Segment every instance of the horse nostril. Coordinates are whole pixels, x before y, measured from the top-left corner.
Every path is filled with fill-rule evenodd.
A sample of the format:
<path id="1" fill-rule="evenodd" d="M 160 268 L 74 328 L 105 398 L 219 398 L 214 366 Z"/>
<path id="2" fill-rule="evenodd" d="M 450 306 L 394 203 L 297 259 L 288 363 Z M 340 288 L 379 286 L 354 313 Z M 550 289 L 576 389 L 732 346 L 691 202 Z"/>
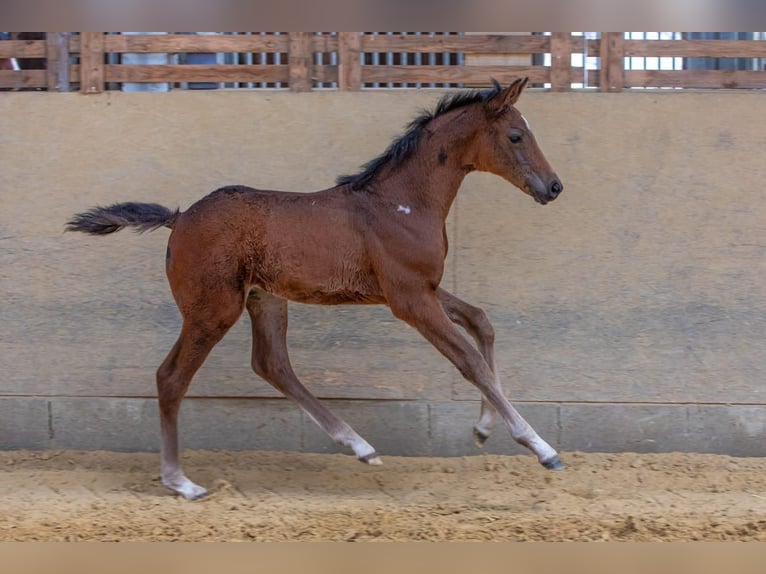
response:
<path id="1" fill-rule="evenodd" d="M 560 181 L 554 180 L 549 189 L 549 194 L 552 198 L 556 198 L 560 194 L 563 189 L 563 186 Z"/>

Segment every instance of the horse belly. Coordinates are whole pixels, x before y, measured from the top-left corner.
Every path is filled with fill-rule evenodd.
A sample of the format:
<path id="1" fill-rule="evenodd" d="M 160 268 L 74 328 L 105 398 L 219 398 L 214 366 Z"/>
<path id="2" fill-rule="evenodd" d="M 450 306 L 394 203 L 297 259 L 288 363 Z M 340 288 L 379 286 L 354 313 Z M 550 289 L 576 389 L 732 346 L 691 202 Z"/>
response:
<path id="1" fill-rule="evenodd" d="M 378 282 L 371 270 L 364 267 L 357 256 L 329 252 L 323 253 L 287 252 L 274 252 L 272 257 L 266 257 L 268 270 L 262 280 L 256 280 L 260 287 L 271 293 L 292 301 L 304 303 L 329 305 L 348 304 L 376 304 L 385 302 Z"/>

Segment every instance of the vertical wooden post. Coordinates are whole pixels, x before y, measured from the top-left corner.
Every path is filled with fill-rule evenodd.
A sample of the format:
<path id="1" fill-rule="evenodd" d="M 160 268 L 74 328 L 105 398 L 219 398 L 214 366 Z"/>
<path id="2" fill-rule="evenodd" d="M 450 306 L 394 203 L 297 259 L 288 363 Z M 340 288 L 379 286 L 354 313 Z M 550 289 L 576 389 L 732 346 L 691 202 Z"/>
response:
<path id="1" fill-rule="evenodd" d="M 339 32 L 338 63 L 338 87 L 340 91 L 360 91 L 362 82 L 361 51 L 361 32 Z"/>
<path id="2" fill-rule="evenodd" d="M 553 32 L 551 39 L 551 89 L 556 92 L 571 91 L 571 55 L 572 51 L 571 36 L 570 32 Z"/>
<path id="3" fill-rule="evenodd" d="M 104 32 L 81 32 L 80 75 L 80 87 L 81 93 L 91 94 L 103 92 L 105 82 L 104 51 Z"/>
<path id="4" fill-rule="evenodd" d="M 625 84 L 624 79 L 624 36 L 623 32 L 602 32 L 600 43 L 600 91 L 605 92 L 621 92 Z"/>
<path id="5" fill-rule="evenodd" d="M 68 92 L 70 88 L 69 75 L 69 34 L 65 32 L 46 32 L 46 56 L 47 62 L 46 67 L 47 87 L 48 91 L 53 91 Z"/>
<path id="6" fill-rule="evenodd" d="M 313 33 L 309 32 L 289 32 L 288 64 L 289 82 L 289 88 L 291 91 L 302 92 L 311 91 L 313 84 L 312 74 L 313 68 Z"/>

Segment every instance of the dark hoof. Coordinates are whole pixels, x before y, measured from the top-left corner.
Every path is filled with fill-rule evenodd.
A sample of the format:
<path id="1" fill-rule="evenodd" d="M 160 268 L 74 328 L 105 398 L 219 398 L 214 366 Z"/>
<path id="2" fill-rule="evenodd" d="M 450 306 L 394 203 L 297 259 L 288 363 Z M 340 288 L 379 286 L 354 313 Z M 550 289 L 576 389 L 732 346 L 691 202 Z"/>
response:
<path id="1" fill-rule="evenodd" d="M 565 469 L 565 466 L 557 455 L 555 457 L 547 461 L 546 461 L 540 463 L 547 469 L 552 470 L 561 470 Z"/>
<path id="2" fill-rule="evenodd" d="M 473 428 L 473 434 L 475 445 L 479 448 L 483 448 L 486 442 L 490 435 L 485 434 L 477 429 Z"/>

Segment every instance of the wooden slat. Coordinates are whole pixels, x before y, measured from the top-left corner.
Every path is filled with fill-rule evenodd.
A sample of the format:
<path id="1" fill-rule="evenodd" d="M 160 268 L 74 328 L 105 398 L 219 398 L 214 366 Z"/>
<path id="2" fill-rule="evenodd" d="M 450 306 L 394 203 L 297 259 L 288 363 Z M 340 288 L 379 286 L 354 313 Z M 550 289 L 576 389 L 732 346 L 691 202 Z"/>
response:
<path id="1" fill-rule="evenodd" d="M 288 37 L 284 35 L 236 35 L 170 35 L 106 35 L 105 40 L 105 48 L 106 52 L 129 53 L 177 53 L 200 52 L 220 53 L 225 52 L 243 53 L 254 52 L 284 53 L 288 52 Z M 70 52 L 80 52 L 80 38 L 74 35 L 70 41 Z"/>
<path id="2" fill-rule="evenodd" d="M 489 52 L 508 53 L 543 53 L 549 51 L 550 37 L 544 36 L 513 36 L 493 34 L 465 36 L 453 35 L 425 36 L 417 36 L 409 35 L 362 35 L 361 48 L 363 52 L 413 52 L 417 53 L 442 52 L 485 53 Z"/>
<path id="3" fill-rule="evenodd" d="M 413 66 L 362 66 L 362 83 L 378 82 L 413 83 L 454 83 L 467 82 L 485 85 L 489 86 L 493 77 L 503 84 L 522 76 L 528 76 L 531 83 L 544 83 L 550 81 L 550 69 L 539 66 L 520 66 L 516 67 L 506 66 Z"/>
<path id="4" fill-rule="evenodd" d="M 551 71 L 550 75 L 551 89 L 558 92 L 570 90 L 571 53 L 572 45 L 570 33 L 555 32 L 551 37 Z"/>
<path id="5" fill-rule="evenodd" d="M 81 32 L 80 69 L 80 90 L 84 93 L 99 93 L 103 91 L 104 87 L 105 74 L 104 63 L 104 34 L 101 32 Z"/>
<path id="6" fill-rule="evenodd" d="M 621 91 L 624 85 L 624 34 L 621 32 L 604 32 L 602 35 L 600 51 L 601 69 L 601 80 L 600 87 L 601 91 L 610 92 L 617 92 Z"/>
<path id="7" fill-rule="evenodd" d="M 49 91 L 57 91 L 66 92 L 70 90 L 69 68 L 68 33 L 64 32 L 48 32 L 46 37 L 47 53 L 47 87 Z"/>
<path id="8" fill-rule="evenodd" d="M 707 57 L 711 58 L 730 57 L 755 58 L 766 58 L 766 41 L 746 40 L 625 40 L 624 44 L 625 50 L 625 56 L 646 57 Z"/>
<path id="9" fill-rule="evenodd" d="M 296 92 L 304 92 L 312 90 L 312 75 L 313 59 L 312 40 L 313 34 L 310 32 L 289 32 L 289 47 L 288 51 L 289 57 L 288 65 L 289 85 L 290 90 Z"/>
<path id="10" fill-rule="evenodd" d="M 46 44 L 44 40 L 5 40 L 0 42 L 0 58 L 44 58 L 46 55 Z"/>
<path id="11" fill-rule="evenodd" d="M 228 71 L 225 66 L 199 66 L 199 68 L 212 68 L 208 70 L 189 70 L 191 75 L 185 71 L 189 66 L 183 67 L 175 73 L 174 82 L 202 81 L 229 82 L 288 82 L 287 66 L 268 65 L 264 66 L 242 66 L 230 66 Z M 153 69 L 137 73 L 127 72 L 121 68 L 135 68 L 138 66 L 107 65 L 106 72 L 109 82 L 119 82 L 112 78 L 123 78 L 131 76 L 131 80 L 118 80 L 132 82 L 157 81 Z M 314 65 L 312 76 L 313 82 L 338 82 L 338 65 Z M 77 63 L 69 66 L 69 75 L 74 78 L 79 77 L 80 67 Z M 221 79 L 218 69 L 223 67 L 226 78 Z M 151 80 L 139 79 L 148 76 Z M 174 69 L 181 66 L 167 66 Z M 147 68 L 153 68 L 157 66 L 143 66 Z M 203 76 L 202 80 L 195 79 Z"/>
<path id="12" fill-rule="evenodd" d="M 41 88 L 46 87 L 47 83 L 45 70 L 23 70 L 19 71 L 9 70 L 0 70 L 0 88 L 9 88 L 13 89 L 28 88 Z"/>
<path id="13" fill-rule="evenodd" d="M 724 88 L 731 89 L 743 88 L 758 89 L 766 88 L 766 74 L 761 71 L 696 70 L 661 71 L 637 70 L 625 71 L 625 87 L 644 87 L 648 86 L 667 87 L 676 87 L 706 89 Z"/>
<path id="14" fill-rule="evenodd" d="M 339 38 L 338 59 L 339 63 L 338 68 L 338 86 L 341 91 L 357 91 L 361 89 L 362 79 L 362 69 L 360 57 L 362 41 L 361 33 L 357 32 L 341 32 Z"/>
<path id="15" fill-rule="evenodd" d="M 106 82 L 255 82 L 287 82 L 289 78 L 288 65 L 129 65 L 106 65 L 105 70 Z"/>

